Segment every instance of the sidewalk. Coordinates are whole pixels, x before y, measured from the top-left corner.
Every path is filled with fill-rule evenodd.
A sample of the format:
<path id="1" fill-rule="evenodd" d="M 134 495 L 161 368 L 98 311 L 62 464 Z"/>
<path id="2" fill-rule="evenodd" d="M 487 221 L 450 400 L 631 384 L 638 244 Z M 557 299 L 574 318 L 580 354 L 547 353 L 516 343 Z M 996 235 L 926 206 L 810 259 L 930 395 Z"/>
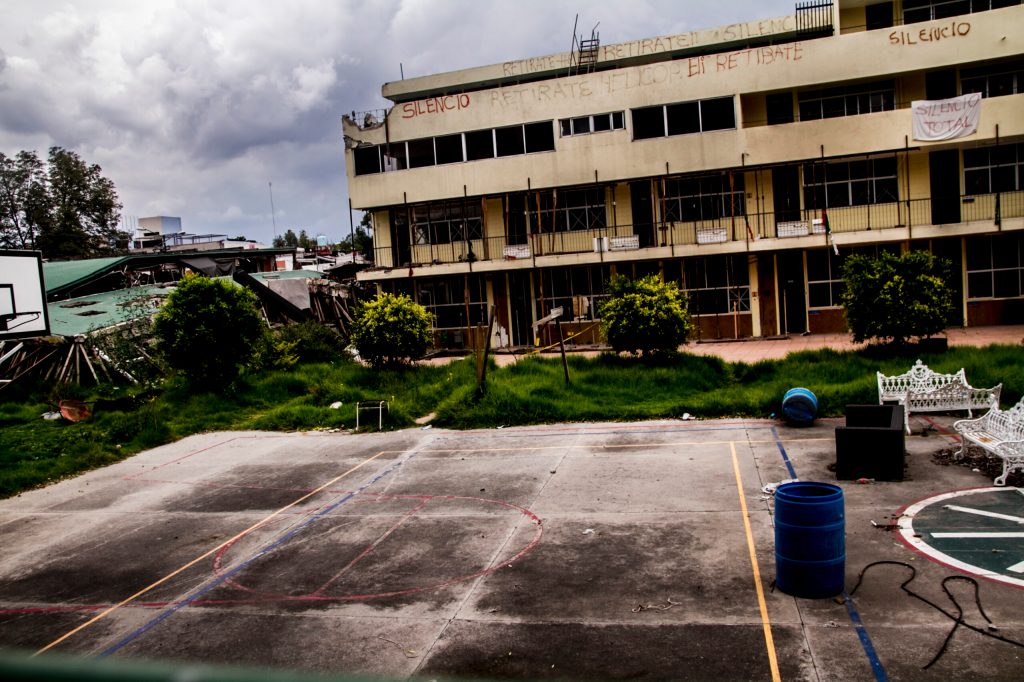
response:
<path id="1" fill-rule="evenodd" d="M 769 340 L 761 339 L 691 343 L 686 347 L 686 351 L 694 354 L 718 356 L 729 362 L 743 362 L 750 363 L 770 359 L 780 359 L 793 352 L 830 348 L 838 350 L 852 350 L 865 347 L 866 343 L 855 344 L 848 333 L 793 335 L 786 338 Z M 969 346 L 978 347 L 993 344 L 1020 345 L 1024 342 L 1024 325 L 1006 325 L 1002 326 L 960 328 L 949 328 L 944 334 L 950 346 Z"/>
<path id="2" fill-rule="evenodd" d="M 782 338 L 691 342 L 682 348 L 687 352 L 698 355 L 717 356 L 728 362 L 739 362 L 752 363 L 764 360 L 780 359 L 793 352 L 831 348 L 838 350 L 852 350 L 865 347 L 866 343 L 855 344 L 848 333 L 830 333 L 826 334 L 792 335 Z M 960 328 L 949 328 L 944 334 L 950 346 L 969 346 L 978 347 L 994 344 L 1024 346 L 1024 325 L 1003 325 L 999 326 Z M 520 353 L 512 354 L 499 349 L 493 356 L 499 367 L 513 364 L 525 355 Z M 589 347 L 585 349 L 566 349 L 573 354 L 589 356 L 597 355 L 602 352 Z M 447 357 L 428 360 L 430 364 L 443 364 L 457 358 Z M 546 351 L 545 355 L 557 354 L 557 349 Z"/>

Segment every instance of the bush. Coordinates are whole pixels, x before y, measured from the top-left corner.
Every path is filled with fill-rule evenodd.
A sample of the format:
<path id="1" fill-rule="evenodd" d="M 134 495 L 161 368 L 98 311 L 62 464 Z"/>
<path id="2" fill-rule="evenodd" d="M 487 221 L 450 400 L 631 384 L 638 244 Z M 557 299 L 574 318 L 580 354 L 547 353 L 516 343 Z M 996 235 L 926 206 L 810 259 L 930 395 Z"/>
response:
<path id="1" fill-rule="evenodd" d="M 424 356 L 431 340 L 432 315 L 405 295 L 393 295 L 384 293 L 374 300 L 359 305 L 351 332 L 351 340 L 362 358 L 376 368 L 406 364 Z"/>
<path id="2" fill-rule="evenodd" d="M 341 335 L 334 329 L 312 321 L 290 324 L 274 329 L 274 336 L 277 340 L 293 344 L 291 351 L 300 361 L 312 363 L 336 361 L 344 357 L 345 342 Z"/>
<path id="3" fill-rule="evenodd" d="M 232 386 L 246 368 L 252 366 L 267 332 L 258 309 L 257 298 L 253 293 L 232 283 L 189 274 L 180 282 L 154 320 L 153 330 L 157 340 L 157 349 L 171 367 L 182 372 L 191 385 L 203 384 L 212 389 L 221 390 Z"/>
<path id="4" fill-rule="evenodd" d="M 847 323 L 855 341 L 877 338 L 901 345 L 913 337 L 926 337 L 943 331 L 953 308 L 953 292 L 948 283 L 951 279 L 951 267 L 948 261 L 941 260 L 926 252 L 915 251 L 898 256 L 883 252 L 878 259 L 855 254 L 849 257 L 842 268 L 846 287 L 842 297 Z"/>
<path id="5" fill-rule="evenodd" d="M 692 328 L 692 323 L 687 307 L 687 296 L 673 285 L 664 283 L 654 274 L 635 281 L 621 276 L 614 276 L 607 287 L 611 298 L 601 307 L 602 330 L 607 341 L 616 352 L 627 351 L 635 354 L 674 351 L 687 340 Z"/>

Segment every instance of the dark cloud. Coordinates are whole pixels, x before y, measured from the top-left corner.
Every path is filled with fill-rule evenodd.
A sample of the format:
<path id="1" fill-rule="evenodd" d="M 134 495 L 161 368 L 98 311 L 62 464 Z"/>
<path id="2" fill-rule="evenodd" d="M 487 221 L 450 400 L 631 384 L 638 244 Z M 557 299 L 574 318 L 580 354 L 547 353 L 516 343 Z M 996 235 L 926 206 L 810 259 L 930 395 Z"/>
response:
<path id="1" fill-rule="evenodd" d="M 392 0 L 323 2 L 318 0 L 252 4 L 251 0 L 156 0 L 140 3 L 104 0 L 73 4 L 60 0 L 38 0 L 6 7 L 0 37 L 0 150 L 8 154 L 60 144 L 101 165 L 118 187 L 126 216 L 177 215 L 189 231 L 240 234 L 270 240 L 273 230 L 267 184 L 272 182 L 278 232 L 291 228 L 338 237 L 349 232 L 340 115 L 345 112 L 385 107 L 379 91 L 383 82 L 440 72 L 568 50 L 576 8 L 548 0 L 490 3 L 473 0 Z M 588 32 L 597 23 L 604 44 L 792 13 L 792 0 L 725 0 L 715 3 L 681 3 L 676 0 L 596 0 L 580 6 L 579 31 Z"/>

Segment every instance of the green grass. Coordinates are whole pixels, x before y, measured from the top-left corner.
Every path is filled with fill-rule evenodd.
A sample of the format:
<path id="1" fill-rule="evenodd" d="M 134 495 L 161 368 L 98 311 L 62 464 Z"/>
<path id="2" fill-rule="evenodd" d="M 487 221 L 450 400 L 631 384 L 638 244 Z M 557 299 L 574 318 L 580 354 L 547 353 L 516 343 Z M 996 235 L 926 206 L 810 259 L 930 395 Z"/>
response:
<path id="1" fill-rule="evenodd" d="M 308 364 L 255 377 L 228 395 L 198 392 L 181 381 L 170 380 L 157 390 L 139 393 L 104 391 L 92 396 L 79 387 L 65 387 L 60 394 L 21 387 L 0 393 L 0 483 L 0 498 L 122 459 L 134 453 L 196 433 L 217 430 L 258 430 L 281 431 L 353 428 L 357 400 L 387 399 L 392 407 L 385 419 L 385 429 L 409 428 L 417 418 L 435 411 L 434 424 L 452 428 L 493 428 L 497 426 L 561 422 L 634 420 L 679 417 L 688 412 L 696 417 L 766 417 L 779 412 L 781 397 L 792 387 L 803 386 L 816 393 L 821 416 L 840 416 L 846 404 L 873 403 L 877 400 L 876 371 L 892 374 L 906 372 L 918 356 L 914 350 L 871 349 L 855 352 L 823 350 L 793 354 L 783 360 L 732 364 L 713 358 L 686 354 L 660 359 L 636 359 L 605 355 L 594 358 L 569 358 L 571 384 L 566 386 L 560 359 L 530 357 L 506 368 L 489 367 L 486 393 L 477 395 L 473 362 L 467 358 L 445 366 L 420 366 L 405 370 L 374 371 L 349 362 Z M 986 388 L 1003 382 L 1003 407 L 1016 403 L 1024 392 L 1024 367 L 1019 346 L 992 346 L 982 349 L 958 347 L 937 355 L 919 355 L 935 371 L 952 372 L 963 366 L 972 385 Z M 41 420 L 41 415 L 66 396 L 96 402 L 94 417 L 78 424 Z"/>

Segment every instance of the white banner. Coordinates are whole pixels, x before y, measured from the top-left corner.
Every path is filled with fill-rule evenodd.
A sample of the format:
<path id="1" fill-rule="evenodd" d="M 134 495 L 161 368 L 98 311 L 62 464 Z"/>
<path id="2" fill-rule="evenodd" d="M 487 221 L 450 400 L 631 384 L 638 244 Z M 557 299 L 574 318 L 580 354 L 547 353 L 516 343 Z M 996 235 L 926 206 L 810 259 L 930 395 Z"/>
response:
<path id="1" fill-rule="evenodd" d="M 981 93 L 973 93 L 967 95 L 941 100 L 921 100 L 912 102 L 912 123 L 914 140 L 928 141 L 947 140 L 974 134 L 977 130 L 980 118 Z"/>

